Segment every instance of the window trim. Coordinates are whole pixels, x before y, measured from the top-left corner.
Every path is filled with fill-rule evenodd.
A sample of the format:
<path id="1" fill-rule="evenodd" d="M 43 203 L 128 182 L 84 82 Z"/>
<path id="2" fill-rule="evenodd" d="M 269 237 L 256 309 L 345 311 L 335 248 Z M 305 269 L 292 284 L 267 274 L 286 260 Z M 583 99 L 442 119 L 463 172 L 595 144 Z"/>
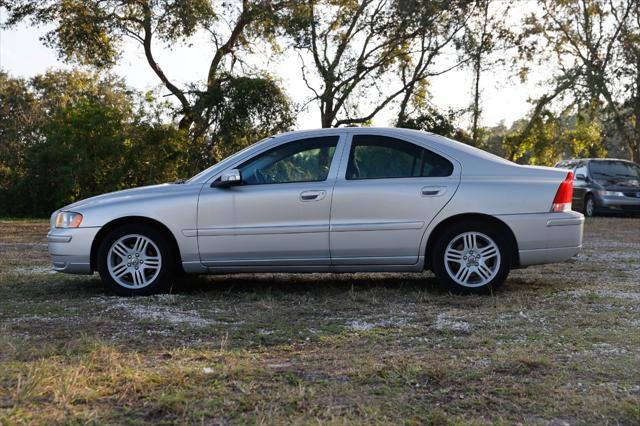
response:
<path id="1" fill-rule="evenodd" d="M 351 135 L 349 142 L 350 145 L 343 176 L 346 181 L 363 181 L 370 180 L 393 179 L 438 179 L 449 178 L 453 176 L 456 168 L 455 164 L 452 160 L 441 154 L 419 144 L 396 136 L 392 136 L 384 134 L 355 133 Z M 352 178 L 348 177 L 349 167 L 354 154 L 356 144 L 354 143 L 354 139 L 359 136 L 365 136 L 382 137 L 390 139 L 394 139 L 414 146 L 422 150 L 429 152 L 446 160 L 451 166 L 451 171 L 447 176 L 404 176 L 400 177 L 396 176 L 374 177 L 366 177 Z M 422 160 L 422 164 L 419 170 L 424 169 L 424 155 L 421 153 Z"/>
<path id="2" fill-rule="evenodd" d="M 233 166 L 232 168 L 238 169 L 241 173 L 242 178 L 242 173 L 240 169 L 246 164 L 263 155 L 291 144 L 313 139 L 328 139 L 335 138 L 334 152 L 329 163 L 329 169 L 325 178 L 318 180 L 302 180 L 298 181 L 276 182 L 254 183 L 248 184 L 243 182 L 240 186 L 243 187 L 257 186 L 272 185 L 284 185 L 289 184 L 312 183 L 325 182 L 329 180 L 334 161 L 340 145 L 341 136 L 337 134 L 335 135 L 324 135 L 312 136 L 290 140 L 266 149 L 256 154 Z"/>

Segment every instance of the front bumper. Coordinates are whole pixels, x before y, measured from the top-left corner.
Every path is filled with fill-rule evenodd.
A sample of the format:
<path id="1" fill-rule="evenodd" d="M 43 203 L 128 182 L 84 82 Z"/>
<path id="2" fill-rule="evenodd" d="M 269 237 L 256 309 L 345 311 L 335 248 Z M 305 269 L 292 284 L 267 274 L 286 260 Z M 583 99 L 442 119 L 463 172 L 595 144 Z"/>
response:
<path id="1" fill-rule="evenodd" d="M 538 264 L 561 262 L 569 259 L 577 254 L 582 246 L 584 217 L 581 213 L 572 212 L 550 213 L 501 215 L 497 217 L 502 220 L 512 229 L 518 245 L 519 261 L 519 266 L 528 266 Z"/>
<path id="2" fill-rule="evenodd" d="M 625 212 L 640 213 L 640 197 L 618 196 L 596 196 L 596 207 L 598 211 L 618 212 L 622 213 Z"/>
<path id="3" fill-rule="evenodd" d="M 98 227 L 91 227 L 89 228 L 78 228 L 64 229 L 52 228 L 47 236 L 48 246 L 48 250 L 55 270 L 60 272 L 76 274 L 91 274 L 92 272 L 90 259 L 91 247 L 96 235 L 100 228 Z"/>

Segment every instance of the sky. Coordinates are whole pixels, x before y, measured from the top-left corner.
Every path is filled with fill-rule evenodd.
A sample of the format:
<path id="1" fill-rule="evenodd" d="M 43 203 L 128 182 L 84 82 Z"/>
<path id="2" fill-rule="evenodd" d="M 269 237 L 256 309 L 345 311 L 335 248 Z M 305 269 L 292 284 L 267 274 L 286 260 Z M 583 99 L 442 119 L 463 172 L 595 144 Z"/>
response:
<path id="1" fill-rule="evenodd" d="M 522 84 L 505 69 L 483 73 L 481 81 L 483 111 L 481 121 L 483 126 L 493 126 L 503 121 L 508 125 L 515 120 L 523 117 L 532 109 L 528 99 L 542 94 L 540 83 L 547 77 L 543 70 L 532 73 L 529 82 Z M 37 28 L 21 25 L 11 30 L 0 30 L 0 67 L 15 77 L 28 78 L 52 69 L 70 68 L 71 66 L 60 61 L 55 50 L 44 46 L 39 38 L 46 33 L 47 28 Z M 175 47 L 170 50 L 161 45 L 154 46 L 156 59 L 169 77 L 176 82 L 204 81 L 211 56 L 211 47 L 204 34 L 199 34 L 191 44 Z M 434 78 L 430 81 L 430 91 L 433 104 L 441 108 L 461 109 L 467 107 L 471 100 L 472 78 L 470 69 L 459 69 Z M 277 57 L 257 54 L 252 60 L 267 67 L 268 71 L 279 79 L 291 99 L 298 104 L 303 105 L 311 98 L 311 93 L 301 78 L 299 57 L 291 51 Z M 159 81 L 146 62 L 141 46 L 134 41 L 126 42 L 124 56 L 113 71 L 124 78 L 130 86 L 143 91 L 159 88 Z M 298 115 L 296 128 L 307 129 L 320 127 L 320 117 L 317 103 L 312 103 Z M 375 126 L 391 126 L 393 110 L 384 110 L 372 121 Z M 468 127 L 468 120 L 462 118 L 459 126 Z"/>

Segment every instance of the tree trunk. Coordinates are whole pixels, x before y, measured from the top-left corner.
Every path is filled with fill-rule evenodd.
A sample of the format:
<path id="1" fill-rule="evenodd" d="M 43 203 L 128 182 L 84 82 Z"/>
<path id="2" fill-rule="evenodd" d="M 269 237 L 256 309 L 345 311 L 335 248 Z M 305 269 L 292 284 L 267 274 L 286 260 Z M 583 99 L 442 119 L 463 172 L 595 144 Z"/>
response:
<path id="1" fill-rule="evenodd" d="M 401 127 L 405 126 L 408 119 L 407 109 L 410 100 L 413 95 L 415 88 L 415 83 L 413 82 L 408 84 L 405 90 L 402 101 L 401 101 L 396 124 L 397 127 Z"/>
<path id="2" fill-rule="evenodd" d="M 488 47 L 487 44 L 488 40 L 486 38 L 488 35 L 487 30 L 489 23 L 489 16 L 488 11 L 490 2 L 486 0 L 483 4 L 482 30 L 477 48 L 473 56 L 474 74 L 474 97 L 472 109 L 473 116 L 472 127 L 472 138 L 474 146 L 479 146 L 479 120 L 481 112 L 480 103 L 480 80 L 482 69 L 482 64 L 483 54 Z"/>
<path id="3" fill-rule="evenodd" d="M 633 141 L 631 141 L 630 147 L 632 151 L 632 157 L 634 162 L 640 164 L 640 54 L 636 61 L 636 86 L 634 103 L 635 129 L 633 136 Z"/>
<path id="4" fill-rule="evenodd" d="M 321 124 L 322 128 L 331 128 L 337 113 L 337 111 L 334 111 L 334 103 L 333 94 L 325 92 L 321 101 Z"/>
<path id="5" fill-rule="evenodd" d="M 330 112 L 322 111 L 321 120 L 321 127 L 324 128 L 330 128 L 332 127 L 333 117 L 331 113 Z"/>
<path id="6" fill-rule="evenodd" d="M 474 99 L 473 104 L 472 139 L 475 146 L 479 146 L 478 135 L 478 127 L 480 112 L 480 100 L 479 85 L 481 70 L 481 52 L 479 51 L 476 56 L 474 60 Z"/>

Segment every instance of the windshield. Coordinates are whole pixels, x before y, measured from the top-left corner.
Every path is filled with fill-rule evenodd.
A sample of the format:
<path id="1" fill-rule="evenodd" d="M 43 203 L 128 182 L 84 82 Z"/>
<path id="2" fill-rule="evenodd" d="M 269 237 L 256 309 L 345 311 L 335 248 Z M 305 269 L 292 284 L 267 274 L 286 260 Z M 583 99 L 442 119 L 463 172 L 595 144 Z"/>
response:
<path id="1" fill-rule="evenodd" d="M 555 168 L 568 169 L 572 169 L 575 167 L 576 163 L 574 162 L 561 161 L 555 165 Z"/>
<path id="2" fill-rule="evenodd" d="M 595 179 L 609 179 L 613 178 L 620 179 L 628 178 L 633 179 L 640 179 L 640 166 L 629 162 L 617 161 L 593 161 L 590 165 L 590 171 Z"/>

